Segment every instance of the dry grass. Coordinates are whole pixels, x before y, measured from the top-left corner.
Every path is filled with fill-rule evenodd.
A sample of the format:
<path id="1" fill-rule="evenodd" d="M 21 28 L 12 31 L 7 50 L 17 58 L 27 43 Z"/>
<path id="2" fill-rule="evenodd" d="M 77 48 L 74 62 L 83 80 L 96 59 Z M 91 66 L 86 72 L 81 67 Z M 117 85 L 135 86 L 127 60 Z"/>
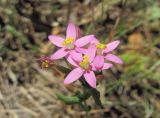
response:
<path id="1" fill-rule="evenodd" d="M 119 38 L 122 42 L 117 53 L 124 59 L 125 63 L 123 66 L 116 66 L 110 70 L 104 72 L 104 76 L 97 76 L 99 82 L 98 89 L 101 93 L 101 99 L 105 107 L 104 109 L 98 109 L 91 97 L 86 103 L 92 106 L 92 110 L 88 113 L 88 117 L 98 118 L 103 116 L 107 118 L 159 118 L 160 106 L 160 95 L 159 66 L 160 64 L 159 59 L 160 55 L 159 48 L 160 37 L 159 22 L 159 0 L 139 0 L 132 1 L 122 0 L 88 0 L 70 1 L 70 3 L 66 0 L 12 0 L 0 0 L 0 83 L 0 118 L 82 118 L 86 118 L 87 116 L 85 112 L 77 105 L 66 105 L 56 98 L 56 93 L 61 92 L 67 95 L 71 95 L 77 90 L 81 90 L 81 85 L 77 82 L 69 86 L 64 86 L 63 82 L 64 74 L 54 67 L 51 69 L 41 69 L 36 60 L 41 55 L 50 55 L 55 50 L 51 43 L 48 42 L 47 35 L 50 34 L 64 35 L 65 31 L 65 26 L 68 20 L 71 20 L 79 25 L 83 30 L 82 34 L 94 33 L 104 42 Z M 59 64 L 66 66 L 64 61 L 60 61 Z"/>

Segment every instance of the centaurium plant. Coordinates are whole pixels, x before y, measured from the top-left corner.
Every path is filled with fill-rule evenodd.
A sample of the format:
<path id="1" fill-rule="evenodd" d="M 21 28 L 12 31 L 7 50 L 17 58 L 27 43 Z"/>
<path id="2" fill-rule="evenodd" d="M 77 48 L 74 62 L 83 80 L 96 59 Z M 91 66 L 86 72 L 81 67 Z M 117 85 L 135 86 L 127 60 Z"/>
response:
<path id="1" fill-rule="evenodd" d="M 50 35 L 48 36 L 49 40 L 56 46 L 61 48 L 53 54 L 52 54 L 50 58 L 53 60 L 62 59 L 60 58 L 66 57 L 67 61 L 71 63 L 73 62 L 73 60 L 72 55 L 82 52 L 83 52 L 83 48 L 82 47 L 88 44 L 94 37 L 94 35 L 89 35 L 79 38 L 80 36 L 79 32 L 79 28 L 74 25 L 73 23 L 69 23 L 66 31 L 66 36 L 67 37 L 63 38 L 59 36 L 54 35 Z"/>
<path id="2" fill-rule="evenodd" d="M 113 67 L 112 62 L 119 64 L 123 64 L 123 62 L 120 58 L 115 55 L 111 54 L 111 52 L 115 49 L 116 49 L 120 42 L 120 41 L 117 40 L 107 44 L 100 43 L 100 41 L 93 34 L 84 36 L 81 36 L 80 30 L 77 26 L 70 22 L 67 27 L 66 34 L 65 38 L 59 36 L 53 35 L 49 35 L 48 37 L 51 42 L 52 43 L 60 49 L 59 49 L 48 58 L 44 58 L 40 60 L 43 62 L 43 66 L 47 67 L 49 63 L 51 60 L 55 62 L 59 59 L 63 58 L 66 59 L 69 64 L 72 65 L 72 68 L 67 70 L 71 71 L 69 73 L 64 80 L 64 84 L 69 84 L 74 82 L 79 79 L 82 84 L 84 90 L 84 94 L 80 94 L 80 92 L 77 93 L 73 96 L 69 97 L 65 97 L 65 96 L 61 94 L 57 94 L 59 99 L 60 99 L 66 103 L 71 104 L 75 103 L 80 104 L 86 111 L 86 106 L 82 103 L 91 96 L 93 97 L 96 103 L 100 106 L 102 106 L 99 98 L 99 93 L 96 89 L 97 82 L 96 81 L 96 73 L 101 71 L 105 69 L 109 69 Z M 42 61 L 44 60 L 45 62 Z"/>

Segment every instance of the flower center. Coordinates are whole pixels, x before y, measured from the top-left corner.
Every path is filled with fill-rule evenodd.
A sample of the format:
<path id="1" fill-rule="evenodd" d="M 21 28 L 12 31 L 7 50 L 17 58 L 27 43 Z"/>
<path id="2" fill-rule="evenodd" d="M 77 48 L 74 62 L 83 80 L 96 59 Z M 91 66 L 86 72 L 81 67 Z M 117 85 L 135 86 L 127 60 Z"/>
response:
<path id="1" fill-rule="evenodd" d="M 63 43 L 63 45 L 64 45 L 69 49 L 73 49 L 74 47 L 74 38 L 70 37 L 68 38 L 66 38 Z"/>
<path id="2" fill-rule="evenodd" d="M 80 66 L 81 67 L 85 70 L 89 70 L 90 68 L 90 63 L 89 58 L 86 54 L 85 56 L 84 54 L 83 59 L 79 64 Z"/>
<path id="3" fill-rule="evenodd" d="M 96 48 L 101 49 L 105 49 L 106 47 L 106 45 L 101 43 L 100 43 L 96 45 Z"/>
<path id="4" fill-rule="evenodd" d="M 100 43 L 96 45 L 97 51 L 97 55 L 102 55 L 103 54 L 103 50 L 107 47 L 105 44 Z"/>
<path id="5" fill-rule="evenodd" d="M 50 58 L 51 57 L 43 56 L 38 59 L 36 60 L 38 61 L 40 66 L 42 69 L 46 68 L 50 68 L 51 67 L 55 64 L 53 59 L 52 61 Z"/>
<path id="6" fill-rule="evenodd" d="M 41 65 L 43 69 L 44 68 L 48 68 L 49 66 L 49 61 L 48 60 L 44 60 Z"/>

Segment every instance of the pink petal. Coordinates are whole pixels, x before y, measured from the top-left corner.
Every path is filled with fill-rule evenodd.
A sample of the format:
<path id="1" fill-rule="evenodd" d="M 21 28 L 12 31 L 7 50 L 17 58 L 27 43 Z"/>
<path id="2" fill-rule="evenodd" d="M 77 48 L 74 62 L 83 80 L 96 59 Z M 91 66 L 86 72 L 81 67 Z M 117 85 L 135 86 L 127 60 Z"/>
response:
<path id="1" fill-rule="evenodd" d="M 90 44 L 96 44 L 100 43 L 98 39 L 94 37 L 91 41 Z"/>
<path id="2" fill-rule="evenodd" d="M 80 53 L 85 54 L 86 54 L 87 49 L 78 47 L 76 47 L 75 50 Z"/>
<path id="3" fill-rule="evenodd" d="M 86 55 L 88 55 L 90 59 L 90 63 L 91 62 L 94 60 L 96 52 L 96 48 L 95 45 L 90 45 L 86 52 Z"/>
<path id="4" fill-rule="evenodd" d="M 69 84 L 77 80 L 81 77 L 84 72 L 85 71 L 80 68 L 76 68 L 70 72 L 67 76 L 64 81 L 64 84 Z"/>
<path id="5" fill-rule="evenodd" d="M 113 65 L 109 63 L 104 63 L 103 68 L 101 69 L 105 70 L 103 69 L 108 69 L 112 67 Z"/>
<path id="6" fill-rule="evenodd" d="M 75 52 L 77 51 L 72 51 L 71 56 L 73 59 L 74 60 L 77 62 L 79 62 L 83 60 L 82 54 Z"/>
<path id="7" fill-rule="evenodd" d="M 70 55 L 66 57 L 67 61 L 72 65 L 78 67 L 78 64 L 73 60 L 71 55 Z"/>
<path id="8" fill-rule="evenodd" d="M 106 45 L 107 46 L 105 50 L 103 51 L 106 53 L 107 53 L 114 50 L 116 47 L 117 49 L 118 44 L 119 46 L 120 41 L 118 40 L 116 41 L 114 41 Z"/>
<path id="9" fill-rule="evenodd" d="M 93 71 L 88 71 L 84 73 L 84 77 L 86 81 L 91 87 L 96 88 L 96 77 Z"/>
<path id="10" fill-rule="evenodd" d="M 76 40 L 75 44 L 77 47 L 81 47 L 87 45 L 94 37 L 94 35 L 88 35 L 86 36 L 85 36 Z"/>
<path id="11" fill-rule="evenodd" d="M 99 55 L 97 56 L 96 56 L 93 62 L 96 69 L 98 70 L 102 69 L 102 68 L 104 64 L 104 57 Z"/>
<path id="12" fill-rule="evenodd" d="M 63 47 L 63 44 L 64 38 L 57 36 L 53 35 L 49 35 L 48 38 L 53 44 L 59 47 Z"/>
<path id="13" fill-rule="evenodd" d="M 89 64 L 91 65 L 91 70 L 96 71 L 97 70 L 94 64 L 93 63 Z"/>
<path id="14" fill-rule="evenodd" d="M 112 54 L 108 54 L 104 57 L 108 60 L 119 64 L 123 64 L 123 61 L 118 57 Z"/>
<path id="15" fill-rule="evenodd" d="M 70 22 L 67 27 L 66 35 L 68 35 L 65 37 L 69 38 L 73 38 L 76 39 L 77 35 L 76 26 L 72 23 Z"/>
<path id="16" fill-rule="evenodd" d="M 68 53 L 68 51 L 66 51 L 66 48 L 62 48 L 60 49 L 53 54 L 52 54 L 50 58 L 54 60 L 59 59 L 65 57 Z"/>

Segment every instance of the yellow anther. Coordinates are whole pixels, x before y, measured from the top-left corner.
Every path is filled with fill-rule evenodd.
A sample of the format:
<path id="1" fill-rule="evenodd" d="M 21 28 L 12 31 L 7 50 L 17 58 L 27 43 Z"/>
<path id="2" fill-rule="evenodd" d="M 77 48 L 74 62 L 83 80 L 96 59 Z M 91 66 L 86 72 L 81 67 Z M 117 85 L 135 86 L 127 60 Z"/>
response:
<path id="1" fill-rule="evenodd" d="M 100 43 L 96 45 L 96 48 L 101 49 L 105 49 L 106 47 L 106 45 L 101 43 Z"/>
<path id="2" fill-rule="evenodd" d="M 83 69 L 88 70 L 90 67 L 89 57 L 86 55 L 85 56 L 84 54 L 83 59 L 79 64 Z"/>
<path id="3" fill-rule="evenodd" d="M 41 66 L 43 67 L 41 68 L 48 68 L 49 66 L 49 62 L 50 61 L 46 60 L 44 61 L 43 61 Z"/>
<path id="4" fill-rule="evenodd" d="M 47 60 L 43 61 L 46 63 L 49 63 L 49 61 Z"/>
<path id="5" fill-rule="evenodd" d="M 88 55 L 84 55 L 83 57 L 83 61 L 85 61 L 89 62 L 89 56 Z"/>
<path id="6" fill-rule="evenodd" d="M 66 39 L 65 39 L 63 43 L 63 45 L 67 47 L 69 49 L 73 49 L 74 47 L 74 38 L 70 37 Z"/>
<path id="7" fill-rule="evenodd" d="M 74 38 L 70 37 L 66 39 L 65 39 L 63 43 L 63 45 L 73 44 L 74 40 Z"/>

